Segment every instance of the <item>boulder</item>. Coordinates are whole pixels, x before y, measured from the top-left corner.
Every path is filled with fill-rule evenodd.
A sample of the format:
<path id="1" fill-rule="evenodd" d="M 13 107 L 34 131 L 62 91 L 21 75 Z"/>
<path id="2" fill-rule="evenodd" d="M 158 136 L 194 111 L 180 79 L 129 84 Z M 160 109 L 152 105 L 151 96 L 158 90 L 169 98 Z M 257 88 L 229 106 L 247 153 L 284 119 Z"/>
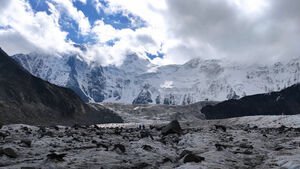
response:
<path id="1" fill-rule="evenodd" d="M 47 155 L 47 157 L 48 159 L 53 160 L 60 161 L 64 161 L 64 159 L 63 159 L 66 155 L 66 153 L 59 154 L 54 152 L 53 152 Z"/>
<path id="2" fill-rule="evenodd" d="M 15 149 L 8 147 L 6 149 L 5 147 L 2 151 L 4 152 L 2 153 L 11 158 L 17 158 L 18 156 L 18 155 Z"/>
<path id="3" fill-rule="evenodd" d="M 0 131 L 0 137 L 4 138 L 10 135 L 10 133 L 8 131 L 4 132 Z"/>
<path id="4" fill-rule="evenodd" d="M 215 146 L 217 150 L 218 151 L 222 151 L 227 148 L 227 145 L 220 144 L 216 143 L 218 144 L 215 144 Z"/>
<path id="5" fill-rule="evenodd" d="M 120 144 L 115 144 L 117 145 L 114 145 L 113 151 L 115 150 L 122 151 L 120 152 L 125 153 L 126 149 L 124 145 Z"/>
<path id="6" fill-rule="evenodd" d="M 189 154 L 185 156 L 183 162 L 186 163 L 192 162 L 199 163 L 205 160 L 205 158 L 203 157 L 192 154 Z"/>
<path id="7" fill-rule="evenodd" d="M 147 151 L 152 151 L 153 149 L 154 148 L 149 145 L 143 145 L 142 148 Z"/>
<path id="8" fill-rule="evenodd" d="M 180 134 L 182 131 L 182 129 L 178 121 L 176 120 L 173 121 L 166 126 L 162 128 L 161 134 L 165 136 L 165 135 L 174 134 Z"/>
<path id="9" fill-rule="evenodd" d="M 180 153 L 179 158 L 181 159 L 187 155 L 188 154 L 192 154 L 192 151 L 186 150 L 184 150 Z"/>
<path id="10" fill-rule="evenodd" d="M 29 139 L 22 139 L 20 143 L 26 146 L 27 147 L 31 147 L 31 145 L 32 141 Z"/>
<path id="11" fill-rule="evenodd" d="M 215 125 L 216 130 L 223 130 L 221 131 L 226 132 L 227 129 L 226 126 L 220 125 Z"/>

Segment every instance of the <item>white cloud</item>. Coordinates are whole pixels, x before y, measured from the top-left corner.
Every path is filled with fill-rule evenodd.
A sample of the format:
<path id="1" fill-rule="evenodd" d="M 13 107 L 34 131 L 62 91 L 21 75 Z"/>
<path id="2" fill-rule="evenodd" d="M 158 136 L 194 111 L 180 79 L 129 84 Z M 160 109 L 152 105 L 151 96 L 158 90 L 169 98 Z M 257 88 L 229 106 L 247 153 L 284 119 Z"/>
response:
<path id="1" fill-rule="evenodd" d="M 0 45 L 8 54 L 25 53 L 29 53 L 33 51 L 39 50 L 41 49 L 37 48 L 35 44 L 33 44 L 24 37 L 17 32 L 13 30 L 9 29 L 10 30 L 0 30 Z"/>
<path id="2" fill-rule="evenodd" d="M 73 19 L 78 23 L 79 27 L 80 33 L 85 34 L 85 35 L 89 33 L 91 27 L 90 23 L 88 19 L 81 10 L 78 10 L 74 5 L 72 1 L 73 0 L 51 0 L 60 11 L 60 12 L 65 13 L 63 12 L 67 13 L 67 15 Z"/>
<path id="3" fill-rule="evenodd" d="M 108 3 L 108 7 L 104 10 L 108 13 L 113 13 L 122 11 L 125 13 L 131 13 L 135 15 L 140 17 L 148 23 L 149 25 L 154 26 L 157 28 L 164 28 L 166 23 L 163 17 L 164 12 L 167 8 L 166 0 L 128 0 L 124 1 L 122 0 L 118 1 L 114 0 L 104 0 Z"/>
<path id="4" fill-rule="evenodd" d="M 53 6 L 51 10 L 52 14 L 49 15 L 45 12 L 40 12 L 34 13 L 28 3 L 24 1 L 17 1 L 13 0 L 15 1 L 10 1 L 10 3 L 5 9 L 0 16 L 0 25 L 7 28 L 1 31 L 1 37 L 2 37 L 0 45 L 10 48 L 10 54 L 14 54 L 17 53 L 31 50 L 38 49 L 46 51 L 52 51 L 65 52 L 73 50 L 72 45 L 66 41 L 67 32 L 62 32 L 58 23 L 58 16 Z M 16 43 L 16 47 L 14 51 L 11 48 L 14 43 Z M 20 42 L 24 42 L 23 46 Z M 29 47 L 30 44 L 33 47 Z"/>
<path id="5" fill-rule="evenodd" d="M 72 0 L 74 1 L 78 1 L 82 3 L 83 4 L 87 4 L 87 0 Z"/>
<path id="6" fill-rule="evenodd" d="M 19 51 L 27 51 L 39 48 L 50 51 L 73 51 L 72 42 L 66 40 L 68 33 L 61 30 L 59 23 L 62 15 L 66 15 L 79 25 L 79 35 L 92 37 L 96 40 L 96 44 L 88 44 L 89 48 L 86 57 L 92 61 L 97 61 L 103 64 L 120 64 L 127 54 L 136 53 L 145 58 L 147 53 L 154 55 L 158 52 L 166 54 L 163 58 L 157 58 L 152 61 L 158 64 L 174 64 L 183 63 L 193 58 L 220 58 L 247 61 L 263 60 L 268 61 L 289 56 L 293 57 L 299 55 L 298 39 L 296 35 L 300 34 L 299 18 L 300 14 L 300 1 L 292 0 L 281 1 L 261 0 L 191 0 L 187 1 L 179 0 L 106 0 L 107 5 L 103 5 L 99 0 L 46 0 L 51 14 L 44 12 L 33 12 L 26 0 L 12 0 L 8 1 L 0 1 L 0 27 L 8 27 L 1 34 L 0 45 L 7 46 L 12 52 L 12 45 L 8 44 L 14 39 L 19 39 L 19 42 L 28 42 L 29 46 L 22 48 L 20 44 L 16 45 Z M 117 29 L 100 19 L 91 25 L 87 16 L 72 3 L 76 1 L 93 4 L 98 11 L 103 10 L 106 14 L 111 15 L 122 12 L 125 16 L 129 16 L 133 26 L 139 25 L 141 18 L 146 24 L 135 29 Z M 114 45 L 107 45 L 109 41 L 114 41 Z"/>
<path id="7" fill-rule="evenodd" d="M 92 30 L 92 34 L 93 32 L 96 36 L 97 41 L 100 43 L 104 43 L 111 40 L 115 40 L 116 38 L 120 38 L 120 31 L 117 30 L 110 25 L 106 24 L 101 20 L 99 20 L 95 22 L 93 27 Z M 128 31 L 130 31 L 129 29 Z"/>
<path id="8" fill-rule="evenodd" d="M 151 33 L 148 35 L 153 39 L 159 39 L 157 43 L 162 43 L 162 50 L 166 56 L 163 59 L 157 58 L 152 61 L 159 64 L 184 63 L 190 59 L 199 57 L 209 59 L 218 59 L 223 58 L 238 61 L 251 62 L 259 60 L 268 62 L 278 59 L 283 59 L 289 56 L 293 57 L 299 54 L 299 50 L 295 36 L 300 33 L 299 19 L 299 2 L 294 0 L 283 1 L 259 0 L 191 0 L 187 1 L 177 0 L 128 0 L 124 1 L 106 0 L 109 6 L 104 10 L 108 13 L 117 13 L 115 12 L 131 13 L 140 17 L 147 22 L 147 28 Z M 154 34 L 159 34 L 159 38 L 155 38 Z M 154 49 L 159 50 L 155 44 Z"/>
<path id="9" fill-rule="evenodd" d="M 89 47 L 87 54 L 88 60 L 97 61 L 103 65 L 112 64 L 120 65 L 127 54 L 137 53 L 140 57 L 147 58 L 146 53 L 144 52 L 155 54 L 160 48 L 160 41 L 159 36 L 154 34 L 149 28 L 142 28 L 134 30 L 130 29 L 123 29 L 119 30 L 114 28 L 110 25 L 106 24 L 103 21 L 99 20 L 95 22 L 95 26 L 93 27 L 91 32 L 96 35 L 97 43 Z M 107 45 L 107 41 L 112 41 L 115 40 L 114 45 Z"/>
<path id="10" fill-rule="evenodd" d="M 98 0 L 92 0 L 92 2 L 94 6 L 98 13 L 99 13 L 101 9 L 104 9 L 104 7 L 100 1 Z"/>

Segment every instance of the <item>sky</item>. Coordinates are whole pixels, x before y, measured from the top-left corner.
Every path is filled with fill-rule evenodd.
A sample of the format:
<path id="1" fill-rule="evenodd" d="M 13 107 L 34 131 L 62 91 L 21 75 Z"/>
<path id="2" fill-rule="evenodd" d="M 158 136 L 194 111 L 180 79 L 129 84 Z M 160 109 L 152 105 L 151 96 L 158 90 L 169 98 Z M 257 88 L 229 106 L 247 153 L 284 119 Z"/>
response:
<path id="1" fill-rule="evenodd" d="M 182 64 L 194 58 L 209 59 L 220 59 L 244 62 L 271 62 L 300 56 L 299 38 L 300 34 L 300 0 L 294 0 L 172 0 L 0 0 L 0 46 L 11 55 L 19 53 L 41 52 L 50 53 L 79 53 L 89 61 L 96 61 L 104 65 L 112 64 L 120 65 L 126 56 L 130 54 L 136 54 L 143 58 L 149 58 L 151 62 L 159 65 Z M 79 44 L 85 48 L 78 48 Z"/>

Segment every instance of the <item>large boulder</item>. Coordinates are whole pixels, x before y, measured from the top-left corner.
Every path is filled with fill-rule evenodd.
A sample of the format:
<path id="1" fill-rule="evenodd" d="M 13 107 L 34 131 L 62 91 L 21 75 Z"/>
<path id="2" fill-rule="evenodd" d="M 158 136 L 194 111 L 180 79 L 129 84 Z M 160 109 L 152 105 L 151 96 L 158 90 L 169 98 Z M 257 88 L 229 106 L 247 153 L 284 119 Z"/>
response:
<path id="1" fill-rule="evenodd" d="M 8 147 L 6 149 L 5 147 L 2 151 L 2 153 L 11 158 L 17 158 L 18 156 L 18 155 L 15 149 Z"/>
<path id="2" fill-rule="evenodd" d="M 205 160 L 205 158 L 203 157 L 192 154 L 189 154 L 185 156 L 183 162 L 186 163 L 192 162 L 199 163 Z"/>
<path id="3" fill-rule="evenodd" d="M 161 134 L 163 135 L 176 134 L 180 134 L 182 131 L 182 129 L 178 121 L 177 120 L 173 120 L 173 121 L 168 124 L 168 125 L 162 128 Z"/>

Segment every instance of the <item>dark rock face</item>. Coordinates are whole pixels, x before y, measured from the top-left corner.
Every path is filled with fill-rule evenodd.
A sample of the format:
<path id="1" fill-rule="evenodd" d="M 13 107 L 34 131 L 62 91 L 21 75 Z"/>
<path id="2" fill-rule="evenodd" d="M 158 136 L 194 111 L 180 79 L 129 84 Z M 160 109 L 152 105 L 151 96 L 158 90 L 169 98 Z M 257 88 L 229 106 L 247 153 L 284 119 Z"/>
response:
<path id="1" fill-rule="evenodd" d="M 114 144 L 113 152 L 115 150 L 119 150 L 120 152 L 125 153 L 126 151 L 126 149 L 124 145 L 120 144 L 116 144 L 115 146 Z"/>
<path id="2" fill-rule="evenodd" d="M 54 152 L 52 153 L 51 153 L 47 155 L 48 159 L 53 160 L 60 161 L 64 161 L 63 157 L 64 158 L 67 154 L 63 153 L 64 154 L 59 154 Z"/>
<path id="3" fill-rule="evenodd" d="M 0 123 L 8 124 L 12 123 L 39 124 L 45 125 L 56 124 L 66 124 L 64 125 L 72 124 L 76 122 L 81 123 L 86 123 L 90 124 L 95 123 L 122 122 L 122 119 L 111 111 L 101 106 L 91 106 L 84 103 L 72 90 L 54 85 L 33 76 L 20 66 L 1 49 L 0 50 Z"/>
<path id="4" fill-rule="evenodd" d="M 2 151 L 4 152 L 2 153 L 9 157 L 12 158 L 17 158 L 18 156 L 18 155 L 15 149 L 8 147 L 9 148 L 4 148 Z"/>
<path id="5" fill-rule="evenodd" d="M 65 58 L 57 61 L 63 63 L 62 67 L 63 66 L 67 68 L 66 74 L 68 75 L 66 83 L 62 86 L 72 89 L 84 102 L 88 102 L 92 100 L 98 102 L 102 102 L 105 96 L 106 78 L 104 75 L 102 66 L 94 65 L 94 63 L 89 64 L 83 61 L 81 57 L 77 55 L 66 55 L 62 57 Z M 41 60 L 39 54 L 27 55 L 22 54 L 18 54 L 11 57 L 23 67 L 35 76 L 50 82 L 54 82 L 52 75 L 54 74 L 56 67 L 49 67 L 46 62 L 42 58 Z M 80 82 L 84 80 L 87 85 L 83 87 L 81 83 Z M 63 85 L 59 83 L 55 83 L 58 85 Z M 84 76 L 83 79 L 79 76 Z M 48 66 L 49 68 L 43 69 Z"/>
<path id="6" fill-rule="evenodd" d="M 207 119 L 219 119 L 237 117 L 245 116 L 262 115 L 281 115 L 283 114 L 288 115 L 292 115 L 299 114 L 300 110 L 300 84 L 297 84 L 278 92 L 274 92 L 267 94 L 261 94 L 250 96 L 248 96 L 238 100 L 230 100 L 222 102 L 213 106 L 207 106 L 201 109 L 201 112 L 204 113 Z"/>
<path id="7" fill-rule="evenodd" d="M 80 96 L 83 101 L 88 102 L 89 100 L 89 99 L 81 89 L 80 90 L 79 84 L 76 78 L 77 74 L 77 72 L 76 67 L 80 67 L 81 63 L 75 58 L 77 57 L 70 57 L 68 61 L 69 62 L 67 62 L 71 69 L 71 72 L 69 76 L 69 80 L 66 86 L 67 87 L 71 89 L 79 96 Z"/>
<path id="8" fill-rule="evenodd" d="M 175 105 L 175 99 L 174 95 L 170 94 L 171 95 L 165 96 L 163 103 L 163 104 L 168 105 Z"/>
<path id="9" fill-rule="evenodd" d="M 105 89 L 106 81 L 106 80 L 103 74 L 103 70 L 102 67 L 95 67 L 88 76 L 89 76 L 89 80 L 88 82 L 90 87 L 87 89 L 90 94 L 90 98 L 91 96 L 93 98 L 95 102 L 102 102 L 105 98 L 103 90 Z"/>
<path id="10" fill-rule="evenodd" d="M 104 96 L 103 89 L 105 88 L 105 84 L 106 80 L 103 74 L 103 70 L 102 67 L 94 67 L 89 74 L 86 75 L 88 80 L 87 82 L 89 87 L 89 88 L 85 89 L 81 89 L 78 80 L 77 75 L 78 77 L 78 70 L 82 70 L 86 69 L 87 65 L 87 63 L 83 62 L 76 57 L 77 56 L 73 56 L 71 57 L 70 57 L 67 63 L 71 69 L 69 80 L 67 86 L 65 86 L 71 89 L 75 92 L 75 93 L 79 95 L 83 101 L 88 102 L 89 100 L 88 96 L 87 98 L 88 93 L 90 97 L 94 99 L 94 101 L 98 102 L 102 102 L 104 100 Z"/>
<path id="11" fill-rule="evenodd" d="M 173 121 L 163 128 L 162 129 L 161 134 L 162 132 L 162 135 L 176 134 L 180 134 L 182 130 L 182 129 L 178 121 L 176 120 Z"/>
<path id="12" fill-rule="evenodd" d="M 149 88 L 143 87 L 145 88 L 141 91 L 136 99 L 134 99 L 132 104 L 148 104 L 153 102 L 151 94 L 149 90 L 147 89 Z"/>
<path id="13" fill-rule="evenodd" d="M 220 125 L 215 125 L 216 130 L 220 130 L 224 132 L 226 132 L 227 129 L 226 126 Z"/>
<path id="14" fill-rule="evenodd" d="M 189 154 L 185 156 L 183 162 L 186 163 L 192 162 L 199 163 L 205 160 L 205 158 L 203 157 L 192 154 Z"/>

